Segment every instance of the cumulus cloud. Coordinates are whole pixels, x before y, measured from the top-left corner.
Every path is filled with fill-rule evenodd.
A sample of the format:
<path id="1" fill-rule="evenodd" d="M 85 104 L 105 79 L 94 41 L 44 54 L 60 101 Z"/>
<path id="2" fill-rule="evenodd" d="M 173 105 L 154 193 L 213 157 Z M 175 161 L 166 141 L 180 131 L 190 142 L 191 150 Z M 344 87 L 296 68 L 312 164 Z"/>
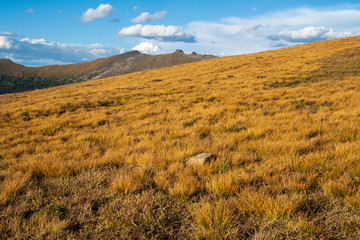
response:
<path id="1" fill-rule="evenodd" d="M 13 46 L 13 39 L 22 37 L 22 35 L 15 34 L 10 32 L 0 32 L 0 52 L 2 48 L 3 49 L 11 49 Z"/>
<path id="2" fill-rule="evenodd" d="M 177 42 L 185 42 L 192 43 L 196 42 L 195 36 L 191 34 L 186 34 L 181 26 L 174 26 L 168 25 L 170 26 L 160 25 L 144 25 L 138 24 L 125 28 L 121 29 L 118 33 L 118 37 L 140 37 L 150 39 L 156 39 L 160 41 Z"/>
<path id="3" fill-rule="evenodd" d="M 83 14 L 80 20 L 84 22 L 90 22 L 98 18 L 102 18 L 106 16 L 110 15 L 115 8 L 109 4 L 100 4 L 96 9 L 90 8 L 85 12 Z"/>
<path id="4" fill-rule="evenodd" d="M 5 36 L 0 36 L 0 49 L 10 49 L 12 46 L 12 40 Z"/>
<path id="5" fill-rule="evenodd" d="M 19 41 L 24 42 L 26 42 L 32 44 L 39 44 L 48 45 L 52 45 L 52 43 L 45 42 L 47 41 L 43 38 L 37 39 L 31 39 L 27 37 L 24 38 Z"/>
<path id="6" fill-rule="evenodd" d="M 182 26 L 146 25 L 137 24 L 121 29 L 118 34 L 119 37 L 134 37 L 151 40 L 152 43 L 161 47 L 161 52 L 171 52 L 179 48 L 189 52 L 195 51 L 201 53 L 208 53 L 220 56 L 225 55 L 232 55 L 256 52 L 283 47 L 291 46 L 312 41 L 330 39 L 341 37 L 360 35 L 360 6 L 351 5 L 346 7 L 336 7 L 316 9 L 316 8 L 305 7 L 280 11 L 257 14 L 245 18 L 235 17 L 230 17 L 221 19 L 217 21 L 194 21 Z"/>
<path id="7" fill-rule="evenodd" d="M 157 19 L 160 19 L 166 16 L 167 12 L 168 11 L 160 11 L 162 12 L 157 12 L 153 14 L 151 14 L 148 12 L 144 12 L 140 15 L 137 17 L 131 20 L 131 22 L 136 23 L 141 23 Z"/>
<path id="8" fill-rule="evenodd" d="M 131 49 L 133 50 L 137 50 L 143 53 L 151 54 L 158 53 L 161 48 L 158 46 L 150 42 L 142 42 Z"/>
<path id="9" fill-rule="evenodd" d="M 282 47 L 319 40 L 358 35 L 360 34 L 360 11 L 357 6 L 351 6 L 347 8 L 343 7 L 317 9 L 311 8 L 300 8 L 283 11 L 272 12 L 264 14 L 251 16 L 246 18 L 231 17 L 222 19 L 214 22 L 204 21 L 199 21 L 191 22 L 184 27 L 184 31 L 189 32 L 196 33 L 197 44 L 191 46 L 196 52 L 209 52 L 218 55 L 222 53 L 226 55 L 249 53 Z M 172 48 L 179 48 L 173 44 L 169 43 L 165 45 L 162 44 L 163 49 Z M 211 43 L 216 42 L 216 44 Z"/>
<path id="10" fill-rule="evenodd" d="M 47 42 L 44 38 L 34 39 L 27 37 L 6 37 L 0 35 L 0 58 L 9 58 L 9 56 L 17 62 L 25 65 L 34 66 L 54 64 L 62 64 L 79 62 L 84 61 L 84 59 L 90 60 L 122 53 L 126 50 L 125 49 L 116 47 L 106 46 L 97 43 L 85 45 L 79 44 L 69 44 L 54 42 Z M 2 38 L 7 38 L 4 42 Z M 14 34 L 13 34 L 13 36 L 19 36 Z"/>
<path id="11" fill-rule="evenodd" d="M 310 26 L 304 28 L 300 30 L 284 30 L 282 31 L 278 34 L 269 36 L 268 38 L 272 40 L 285 40 L 289 42 L 300 43 L 315 41 L 324 40 L 343 37 L 352 35 L 351 34 L 351 32 L 335 32 L 333 28 L 329 28 L 324 26 L 318 27 L 314 26 Z"/>

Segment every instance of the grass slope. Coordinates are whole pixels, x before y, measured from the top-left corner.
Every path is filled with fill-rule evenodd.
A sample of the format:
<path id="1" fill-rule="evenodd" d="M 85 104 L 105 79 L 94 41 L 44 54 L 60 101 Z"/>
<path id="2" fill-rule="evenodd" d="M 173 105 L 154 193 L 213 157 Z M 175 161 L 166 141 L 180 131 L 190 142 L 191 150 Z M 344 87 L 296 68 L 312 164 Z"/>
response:
<path id="1" fill-rule="evenodd" d="M 0 96 L 1 111 L 0 134 L 1 153 L 0 160 L 0 238 L 64 238 L 175 239 L 358 239 L 360 235 L 360 79 L 359 70 L 360 36 L 320 42 L 254 54 L 213 59 L 195 63 L 41 90 Z M 217 154 L 217 159 L 209 165 L 195 168 L 183 165 L 189 156 L 205 151 Z"/>

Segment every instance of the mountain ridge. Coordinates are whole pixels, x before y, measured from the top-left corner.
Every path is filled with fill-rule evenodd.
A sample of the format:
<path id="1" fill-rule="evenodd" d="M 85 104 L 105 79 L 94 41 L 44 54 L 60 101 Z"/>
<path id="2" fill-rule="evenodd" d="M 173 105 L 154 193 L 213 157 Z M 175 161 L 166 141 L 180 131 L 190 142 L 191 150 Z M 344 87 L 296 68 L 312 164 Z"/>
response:
<path id="1" fill-rule="evenodd" d="M 199 61 L 217 57 L 212 55 L 199 55 L 195 53 L 185 54 L 181 50 L 177 50 L 173 53 L 166 54 L 152 55 L 144 54 L 136 50 L 120 54 L 85 62 L 62 65 L 54 65 L 35 67 L 28 67 L 15 63 L 8 59 L 0 59 L 0 94 L 11 93 L 44 88 L 96 79 L 115 76 L 140 71 L 158 68 Z"/>

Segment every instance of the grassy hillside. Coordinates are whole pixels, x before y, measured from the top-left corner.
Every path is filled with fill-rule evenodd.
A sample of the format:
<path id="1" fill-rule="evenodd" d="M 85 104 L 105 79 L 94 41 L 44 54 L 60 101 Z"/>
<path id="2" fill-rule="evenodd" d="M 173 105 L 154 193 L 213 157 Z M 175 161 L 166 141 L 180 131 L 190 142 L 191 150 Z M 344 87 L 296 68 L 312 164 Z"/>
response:
<path id="1" fill-rule="evenodd" d="M 96 79 L 120 75 L 134 72 L 153 69 L 198 61 L 216 57 L 212 55 L 199 55 L 195 53 L 189 54 L 185 54 L 180 49 L 175 52 L 168 54 L 151 55 L 143 54 L 138 51 L 132 51 L 126 53 L 98 59 L 92 61 L 63 65 L 54 65 L 39 67 L 27 67 L 14 63 L 7 59 L 0 59 L 0 94 L 19 92 L 31 90 L 40 89 L 86 81 Z"/>
<path id="2" fill-rule="evenodd" d="M 212 59 L 200 62 L 97 80 L 42 90 L 0 96 L 0 144 L 1 148 L 0 165 L 0 238 L 152 239 L 359 239 L 360 233 L 360 36 L 314 43 L 261 53 Z M 188 157 L 203 152 L 216 153 L 217 159 L 209 165 L 194 167 L 184 165 Z"/>

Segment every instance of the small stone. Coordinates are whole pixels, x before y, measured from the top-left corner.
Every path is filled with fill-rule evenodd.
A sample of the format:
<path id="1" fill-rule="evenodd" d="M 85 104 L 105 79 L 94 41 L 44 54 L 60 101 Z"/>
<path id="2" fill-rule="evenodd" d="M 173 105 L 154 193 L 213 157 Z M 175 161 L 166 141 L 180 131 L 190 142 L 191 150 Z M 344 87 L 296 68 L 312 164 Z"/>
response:
<path id="1" fill-rule="evenodd" d="M 210 163 L 215 157 L 215 155 L 210 153 L 202 153 L 195 156 L 190 157 L 187 162 L 188 165 L 203 165 L 207 163 Z"/>

